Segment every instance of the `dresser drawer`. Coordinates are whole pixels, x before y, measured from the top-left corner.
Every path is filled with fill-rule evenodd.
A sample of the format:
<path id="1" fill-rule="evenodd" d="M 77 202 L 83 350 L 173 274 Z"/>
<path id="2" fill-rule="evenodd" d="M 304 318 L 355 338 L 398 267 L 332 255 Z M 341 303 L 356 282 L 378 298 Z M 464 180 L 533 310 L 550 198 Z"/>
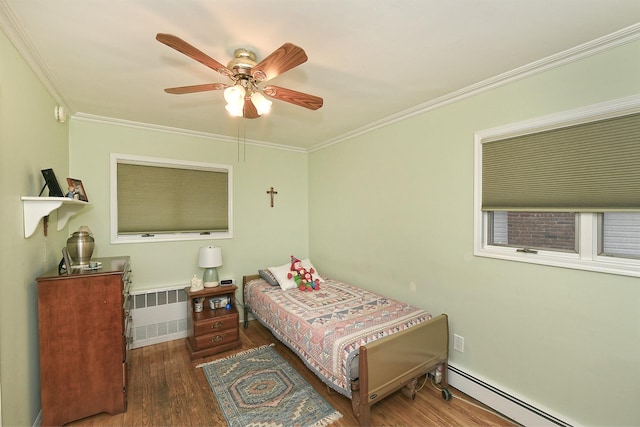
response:
<path id="1" fill-rule="evenodd" d="M 205 335 L 195 337 L 195 350 L 201 350 L 203 349 L 217 346 L 231 342 L 239 340 L 239 332 L 238 327 L 234 329 L 229 329 Z"/>
<path id="2" fill-rule="evenodd" d="M 237 312 L 232 314 L 200 320 L 194 323 L 194 328 L 195 336 L 197 337 L 203 335 L 211 334 L 217 332 L 239 327 L 239 316 Z"/>

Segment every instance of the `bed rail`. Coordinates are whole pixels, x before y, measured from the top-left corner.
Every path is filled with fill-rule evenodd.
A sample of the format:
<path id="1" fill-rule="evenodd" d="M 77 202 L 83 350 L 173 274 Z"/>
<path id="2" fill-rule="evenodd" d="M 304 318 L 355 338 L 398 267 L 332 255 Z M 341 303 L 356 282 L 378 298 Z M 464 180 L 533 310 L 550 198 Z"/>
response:
<path id="1" fill-rule="evenodd" d="M 358 418 L 360 425 L 370 425 L 370 407 L 374 404 L 390 394 L 406 386 L 412 387 L 415 379 L 444 364 L 442 386 L 446 386 L 446 365 L 448 357 L 448 318 L 446 314 L 441 314 L 421 324 L 365 345 L 360 347 L 359 360 L 359 380 L 352 382 L 352 404 L 354 412 Z"/>

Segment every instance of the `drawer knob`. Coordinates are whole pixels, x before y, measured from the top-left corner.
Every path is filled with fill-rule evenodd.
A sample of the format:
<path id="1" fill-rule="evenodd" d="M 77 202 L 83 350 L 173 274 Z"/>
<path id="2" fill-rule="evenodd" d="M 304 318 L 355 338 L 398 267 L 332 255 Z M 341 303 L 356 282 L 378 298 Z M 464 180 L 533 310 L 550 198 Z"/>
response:
<path id="1" fill-rule="evenodd" d="M 223 326 L 223 322 L 219 321 L 211 325 L 211 328 L 214 329 L 218 329 Z"/>
<path id="2" fill-rule="evenodd" d="M 211 340 L 214 342 L 218 342 L 224 339 L 224 336 L 222 335 L 218 335 L 216 336 Z"/>

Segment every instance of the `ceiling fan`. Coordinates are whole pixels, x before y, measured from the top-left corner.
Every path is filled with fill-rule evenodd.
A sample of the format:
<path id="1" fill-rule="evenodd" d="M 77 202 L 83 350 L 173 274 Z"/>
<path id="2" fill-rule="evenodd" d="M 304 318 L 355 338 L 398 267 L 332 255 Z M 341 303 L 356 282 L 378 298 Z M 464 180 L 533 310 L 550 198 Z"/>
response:
<path id="1" fill-rule="evenodd" d="M 277 86 L 271 85 L 259 88 L 260 83 L 271 79 L 303 63 L 308 59 L 303 49 L 291 43 L 286 43 L 261 61 L 256 63 L 256 54 L 246 49 L 236 49 L 233 58 L 226 67 L 201 51 L 178 37 L 170 34 L 158 33 L 156 39 L 160 42 L 184 54 L 232 80 L 233 84 L 213 83 L 167 88 L 165 92 L 173 94 L 183 94 L 214 90 L 224 90 L 227 111 L 233 116 L 249 118 L 257 118 L 269 111 L 272 103 L 263 95 L 313 110 L 319 109 L 323 104 L 323 98 Z"/>

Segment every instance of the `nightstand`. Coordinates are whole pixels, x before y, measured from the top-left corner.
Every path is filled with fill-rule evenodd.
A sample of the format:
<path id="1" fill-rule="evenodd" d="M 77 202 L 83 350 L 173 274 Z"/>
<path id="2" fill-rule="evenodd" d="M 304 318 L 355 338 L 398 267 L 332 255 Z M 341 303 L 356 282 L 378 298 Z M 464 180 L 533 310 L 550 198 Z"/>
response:
<path id="1" fill-rule="evenodd" d="M 186 341 L 187 348 L 191 354 L 191 360 L 233 349 L 241 345 L 239 333 L 239 315 L 235 299 L 236 285 L 229 286 L 219 286 L 212 288 L 206 288 L 200 291 L 192 292 L 189 287 L 184 288 L 187 295 L 188 314 L 187 318 L 189 335 Z M 202 312 L 196 312 L 194 308 L 196 298 L 204 298 L 203 308 Z M 222 299 L 226 301 L 220 307 L 212 309 L 209 301 L 212 299 Z M 225 306 L 228 297 L 232 306 L 229 310 Z"/>

